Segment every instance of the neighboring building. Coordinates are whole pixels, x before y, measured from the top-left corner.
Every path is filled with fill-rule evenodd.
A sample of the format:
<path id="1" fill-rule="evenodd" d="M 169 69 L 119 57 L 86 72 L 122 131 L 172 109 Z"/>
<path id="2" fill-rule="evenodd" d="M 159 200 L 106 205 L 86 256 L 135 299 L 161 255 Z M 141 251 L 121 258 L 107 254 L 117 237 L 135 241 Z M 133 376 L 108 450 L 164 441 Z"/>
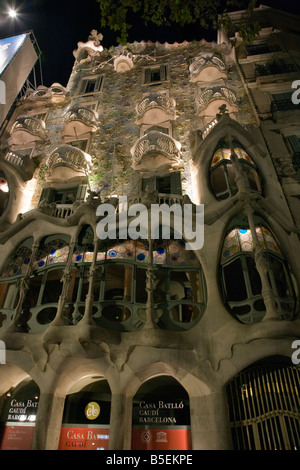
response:
<path id="1" fill-rule="evenodd" d="M 6 345 L 0 370 L 2 448 L 65 449 L 300 449 L 300 367 L 300 328 L 298 295 L 300 283 L 300 190 L 299 177 L 300 107 L 294 99 L 293 81 L 300 80 L 299 18 L 261 6 L 255 13 L 264 20 L 260 36 L 252 45 L 243 44 L 234 32 L 230 39 L 220 30 L 217 44 L 203 41 L 179 44 L 135 43 L 107 50 L 100 45 L 102 37 L 95 31 L 74 51 L 75 61 L 67 88 L 57 84 L 28 91 L 18 103 L 1 137 L 1 211 L 0 346 Z M 146 208 L 149 216 L 154 212 L 153 203 L 176 207 L 169 238 L 124 237 L 124 227 L 120 225 L 114 239 L 99 240 L 100 218 L 99 209 L 114 207 L 117 221 L 124 221 L 127 211 Z M 190 250 L 176 223 L 187 208 L 200 209 L 204 204 L 204 244 Z M 243 19 L 244 12 L 232 13 L 233 21 Z M 142 231 L 148 220 L 138 218 Z M 129 211 L 128 222 L 137 221 Z"/>

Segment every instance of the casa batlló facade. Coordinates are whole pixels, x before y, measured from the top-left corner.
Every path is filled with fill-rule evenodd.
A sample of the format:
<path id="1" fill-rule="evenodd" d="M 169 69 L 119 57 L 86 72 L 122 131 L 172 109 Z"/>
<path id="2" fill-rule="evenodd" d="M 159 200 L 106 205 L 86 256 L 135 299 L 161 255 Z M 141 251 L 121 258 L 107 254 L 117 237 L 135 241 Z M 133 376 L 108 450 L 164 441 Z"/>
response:
<path id="1" fill-rule="evenodd" d="M 1 449 L 75 450 L 149 450 L 300 449 L 299 411 L 300 359 L 299 287 L 300 283 L 299 230 L 300 108 L 297 90 L 300 77 L 299 18 L 262 6 L 254 12 L 262 21 L 260 36 L 252 44 L 244 44 L 234 30 L 230 36 L 220 29 L 217 42 L 198 41 L 169 44 L 142 42 L 104 49 L 101 44 L 102 35 L 93 30 L 86 42 L 78 42 L 73 69 L 67 87 L 57 84 L 30 90 L 19 100 L 1 130 L 0 187 L 1 220 L 0 231 Z M 191 221 L 195 223 L 196 208 L 203 207 L 203 245 L 191 251 L 175 226 L 176 216 L 167 208 L 193 207 Z M 168 218 L 156 223 L 154 238 L 145 229 L 147 221 L 139 219 L 134 227 L 147 235 L 139 238 L 125 237 L 119 222 L 125 214 L 128 224 L 142 207 L 150 218 L 154 205 L 164 205 Z M 114 236 L 100 238 L 97 229 L 103 218 L 98 209 L 107 203 L 117 216 Z M 243 20 L 244 12 L 231 13 L 233 22 Z"/>

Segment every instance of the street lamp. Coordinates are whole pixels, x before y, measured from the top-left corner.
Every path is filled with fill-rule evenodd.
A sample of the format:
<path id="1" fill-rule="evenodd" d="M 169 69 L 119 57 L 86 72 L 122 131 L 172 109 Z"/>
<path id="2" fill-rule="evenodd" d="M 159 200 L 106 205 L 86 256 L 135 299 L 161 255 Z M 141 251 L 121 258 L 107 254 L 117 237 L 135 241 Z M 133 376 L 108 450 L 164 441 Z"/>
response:
<path id="1" fill-rule="evenodd" d="M 13 8 L 9 8 L 8 13 L 11 18 L 15 18 L 17 15 L 16 9 L 15 11 Z"/>

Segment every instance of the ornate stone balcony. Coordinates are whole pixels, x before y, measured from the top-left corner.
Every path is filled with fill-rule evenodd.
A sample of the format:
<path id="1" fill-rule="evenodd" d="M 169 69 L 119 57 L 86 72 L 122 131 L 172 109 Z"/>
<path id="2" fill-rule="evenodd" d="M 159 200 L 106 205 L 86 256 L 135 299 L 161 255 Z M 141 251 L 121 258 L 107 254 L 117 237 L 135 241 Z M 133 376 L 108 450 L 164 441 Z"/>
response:
<path id="1" fill-rule="evenodd" d="M 122 73 L 126 72 L 132 69 L 134 65 L 133 60 L 133 55 L 129 52 L 124 49 L 120 53 L 114 60 L 114 68 L 117 72 Z"/>
<path id="2" fill-rule="evenodd" d="M 76 135 L 81 136 L 94 131 L 97 129 L 98 115 L 94 110 L 87 108 L 83 106 L 73 106 L 65 113 L 63 121 L 64 126 L 62 130 L 62 134 L 67 135 L 74 135 L 74 128 L 75 126 Z"/>
<path id="3" fill-rule="evenodd" d="M 10 137 L 8 141 L 9 145 L 16 144 L 30 144 L 37 141 L 41 141 L 46 140 L 47 136 L 46 126 L 44 121 L 33 116 L 19 116 L 13 125 L 10 132 Z"/>
<path id="4" fill-rule="evenodd" d="M 53 83 L 50 87 L 46 87 L 41 85 L 35 90 L 29 88 L 21 100 L 21 104 L 22 104 L 28 101 L 32 101 L 36 103 L 40 101 L 47 104 L 47 102 L 55 104 L 59 104 L 60 103 L 65 102 L 66 98 L 70 99 L 69 98 L 69 93 L 65 87 L 58 83 Z"/>
<path id="5" fill-rule="evenodd" d="M 12 151 L 8 151 L 10 152 L 7 152 L 4 158 L 8 163 L 17 167 L 23 167 L 24 165 L 24 160 L 23 156 L 18 154 L 18 153 Z"/>
<path id="6" fill-rule="evenodd" d="M 222 78 L 226 78 L 226 69 L 225 64 L 217 55 L 210 53 L 211 54 L 201 55 L 195 58 L 189 67 L 190 74 L 191 78 L 191 82 L 196 82 L 201 81 L 205 82 L 215 80 Z"/>
<path id="7" fill-rule="evenodd" d="M 235 93 L 227 87 L 213 87 L 205 90 L 198 96 L 197 103 L 198 112 L 203 113 L 210 116 L 215 117 L 221 105 L 226 105 L 229 114 L 236 113 L 238 109 L 237 99 Z"/>
<path id="8" fill-rule="evenodd" d="M 172 98 L 168 97 L 164 94 L 158 93 L 150 93 L 142 99 L 136 106 L 137 117 L 136 122 L 139 125 L 144 123 L 145 118 L 147 122 L 160 123 L 164 122 L 167 120 L 175 120 L 175 113 L 176 101 Z"/>
<path id="9" fill-rule="evenodd" d="M 80 176 L 85 176 L 89 170 L 91 159 L 90 155 L 78 148 L 66 144 L 60 146 L 53 150 L 49 157 L 47 161 L 49 172 L 49 179 L 54 180 L 60 181 L 74 178 Z"/>
<path id="10" fill-rule="evenodd" d="M 182 166 L 181 155 L 181 144 L 168 135 L 154 130 L 149 132 L 138 140 L 131 150 L 133 161 L 133 168 L 143 174 L 154 174 L 158 171 L 162 171 L 164 170 L 168 171 L 171 169 L 178 171 Z"/>
<path id="11" fill-rule="evenodd" d="M 9 150 L 4 156 L 4 161 L 13 166 L 18 172 L 22 177 L 24 181 L 31 179 L 35 168 L 35 166 L 32 160 L 29 155 L 25 155 L 17 152 Z"/>

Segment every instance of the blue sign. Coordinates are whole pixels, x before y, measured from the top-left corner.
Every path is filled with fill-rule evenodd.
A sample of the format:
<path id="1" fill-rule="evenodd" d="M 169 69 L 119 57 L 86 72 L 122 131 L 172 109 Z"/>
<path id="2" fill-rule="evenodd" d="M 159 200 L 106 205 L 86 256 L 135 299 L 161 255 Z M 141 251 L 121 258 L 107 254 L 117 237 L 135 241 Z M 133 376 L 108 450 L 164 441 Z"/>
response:
<path id="1" fill-rule="evenodd" d="M 26 34 L 21 34 L 19 35 L 3 39 L 0 40 L 0 78 L 4 72 L 9 64 L 10 63 L 26 40 L 27 36 Z"/>

